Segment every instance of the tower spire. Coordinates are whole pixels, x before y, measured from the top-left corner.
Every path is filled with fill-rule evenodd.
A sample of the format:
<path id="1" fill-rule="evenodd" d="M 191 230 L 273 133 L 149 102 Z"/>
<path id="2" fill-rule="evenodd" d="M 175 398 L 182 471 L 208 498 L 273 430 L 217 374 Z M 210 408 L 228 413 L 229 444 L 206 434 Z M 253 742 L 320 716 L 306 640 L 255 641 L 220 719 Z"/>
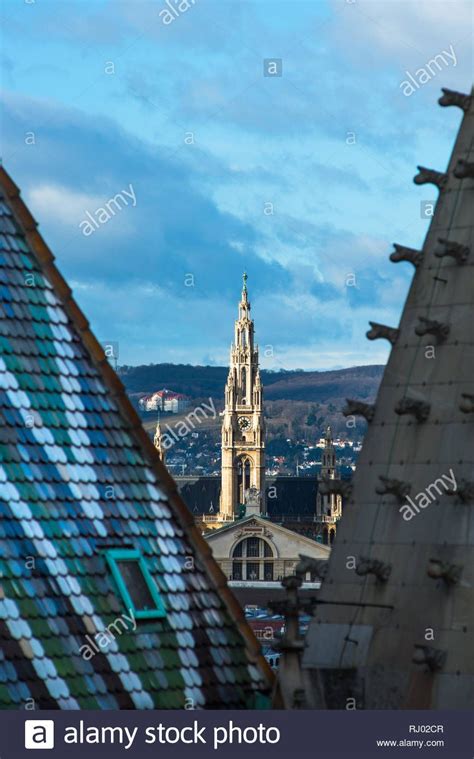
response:
<path id="1" fill-rule="evenodd" d="M 253 324 L 250 313 L 251 307 L 248 297 L 248 293 L 247 284 L 248 276 L 246 272 L 243 273 L 243 281 L 241 294 L 241 298 L 238 309 L 238 322 L 241 322 L 243 326 L 250 325 L 250 323 L 253 332 Z M 235 340 L 235 344 L 238 345 L 239 341 L 239 336 L 236 331 Z"/>

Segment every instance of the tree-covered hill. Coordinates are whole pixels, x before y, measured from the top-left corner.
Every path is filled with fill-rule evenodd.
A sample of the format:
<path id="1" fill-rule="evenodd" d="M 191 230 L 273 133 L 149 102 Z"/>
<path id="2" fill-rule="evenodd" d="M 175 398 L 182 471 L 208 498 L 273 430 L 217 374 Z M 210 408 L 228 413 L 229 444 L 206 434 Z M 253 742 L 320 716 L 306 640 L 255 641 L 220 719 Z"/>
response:
<path id="1" fill-rule="evenodd" d="M 271 371 L 263 370 L 261 374 L 264 387 L 264 397 L 268 400 L 293 400 L 339 404 L 347 397 L 354 397 L 366 400 L 375 397 L 384 367 L 377 364 L 330 371 Z M 228 372 L 226 367 L 184 365 L 180 364 L 152 364 L 133 367 L 125 366 L 118 369 L 129 395 L 150 393 L 164 387 L 188 395 L 192 398 L 213 397 L 218 405 L 223 400 L 224 388 Z"/>

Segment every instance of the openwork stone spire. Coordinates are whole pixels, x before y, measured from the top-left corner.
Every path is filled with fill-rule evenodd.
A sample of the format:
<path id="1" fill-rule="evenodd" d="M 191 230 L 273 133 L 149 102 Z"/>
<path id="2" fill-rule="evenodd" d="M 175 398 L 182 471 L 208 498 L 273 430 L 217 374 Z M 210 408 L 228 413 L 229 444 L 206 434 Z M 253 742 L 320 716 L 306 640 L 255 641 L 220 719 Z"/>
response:
<path id="1" fill-rule="evenodd" d="M 306 703 L 315 708 L 465 708 L 474 690 L 474 663 L 469 637 L 474 601 L 473 512 L 474 390 L 474 176 L 474 98 L 445 92 L 441 105 L 459 105 L 462 121 L 446 173 L 424 169 L 415 182 L 434 181 L 440 191 L 435 210 L 422 250 L 397 246 L 392 261 L 415 263 L 414 275 L 378 395 L 355 474 L 351 501 L 344 513 L 329 562 L 329 571 L 321 589 L 315 622 L 310 625 L 302 665 L 306 675 Z"/>

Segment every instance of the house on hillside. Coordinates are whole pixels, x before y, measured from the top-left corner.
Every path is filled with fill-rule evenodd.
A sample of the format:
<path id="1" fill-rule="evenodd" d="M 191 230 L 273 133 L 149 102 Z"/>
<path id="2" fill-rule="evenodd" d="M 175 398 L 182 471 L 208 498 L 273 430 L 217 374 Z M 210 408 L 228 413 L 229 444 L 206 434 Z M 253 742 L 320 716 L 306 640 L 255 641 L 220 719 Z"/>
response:
<path id="1" fill-rule="evenodd" d="M 151 394 L 143 396 L 139 401 L 140 408 L 145 411 L 159 411 L 177 414 L 182 412 L 189 407 L 190 403 L 189 397 L 183 394 L 174 392 L 165 388 Z"/>

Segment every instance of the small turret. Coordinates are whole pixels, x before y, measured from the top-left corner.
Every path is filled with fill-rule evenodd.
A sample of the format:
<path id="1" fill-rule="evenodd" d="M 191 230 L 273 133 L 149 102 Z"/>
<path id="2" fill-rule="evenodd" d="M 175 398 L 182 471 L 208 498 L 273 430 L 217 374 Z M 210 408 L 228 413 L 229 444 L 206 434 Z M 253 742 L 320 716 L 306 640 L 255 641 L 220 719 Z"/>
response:
<path id="1" fill-rule="evenodd" d="M 342 495 L 343 485 L 339 478 L 339 473 L 336 466 L 336 457 L 331 426 L 327 426 L 324 437 L 324 448 L 322 454 L 322 462 L 316 504 L 316 517 L 320 525 L 320 532 L 324 543 L 331 543 L 335 536 L 337 523 L 342 514 Z"/>
<path id="2" fill-rule="evenodd" d="M 158 417 L 156 428 L 153 442 L 162 462 L 165 463 L 166 457 L 166 450 L 163 444 L 163 438 L 161 428 L 159 415 Z"/>

